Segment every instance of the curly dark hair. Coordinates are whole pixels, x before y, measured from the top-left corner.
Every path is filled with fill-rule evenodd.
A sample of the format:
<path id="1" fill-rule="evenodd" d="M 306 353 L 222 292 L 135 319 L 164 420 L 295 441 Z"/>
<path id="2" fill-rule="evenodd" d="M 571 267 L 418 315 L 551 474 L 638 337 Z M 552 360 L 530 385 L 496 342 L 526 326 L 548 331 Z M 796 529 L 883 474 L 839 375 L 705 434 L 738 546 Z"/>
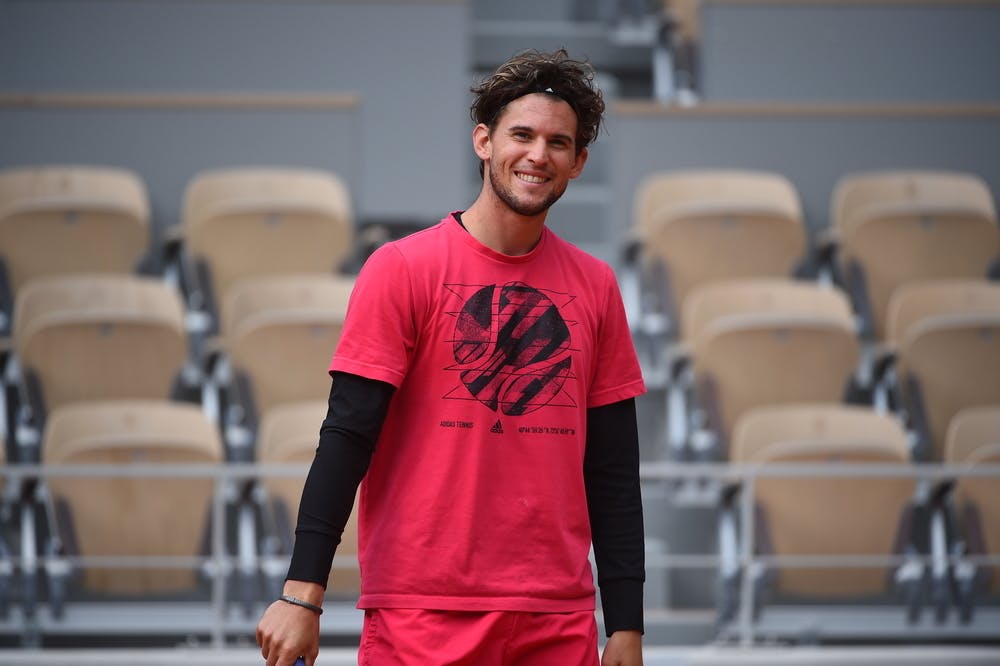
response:
<path id="1" fill-rule="evenodd" d="M 575 112 L 578 120 L 576 147 L 578 153 L 596 139 L 602 122 L 605 105 L 601 91 L 594 84 L 594 70 L 588 62 L 570 59 L 565 48 L 551 53 L 529 50 L 518 53 L 498 68 L 494 73 L 472 88 L 475 98 L 470 110 L 473 122 L 484 124 L 492 130 L 506 106 L 514 100 L 530 93 L 543 92 L 557 96 L 567 102 Z"/>

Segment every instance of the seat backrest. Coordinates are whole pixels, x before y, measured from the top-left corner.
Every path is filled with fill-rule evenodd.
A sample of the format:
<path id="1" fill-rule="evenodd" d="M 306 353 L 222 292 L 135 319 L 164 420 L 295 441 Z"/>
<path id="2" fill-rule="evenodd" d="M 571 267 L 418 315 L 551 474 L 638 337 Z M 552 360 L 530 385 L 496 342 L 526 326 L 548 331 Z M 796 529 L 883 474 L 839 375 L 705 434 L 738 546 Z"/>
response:
<path id="1" fill-rule="evenodd" d="M 985 282 L 950 281 L 915 285 L 899 291 L 893 301 L 890 329 L 897 351 L 896 369 L 904 399 L 912 402 L 911 382 L 918 385 L 931 439 L 932 460 L 941 460 L 944 450 L 947 428 L 953 417 L 964 408 L 1000 403 L 1000 286 Z"/>
<path id="2" fill-rule="evenodd" d="M 914 323 L 927 316 L 946 314 L 979 313 L 1000 313 L 1000 283 L 980 279 L 964 280 L 954 279 L 922 281 L 903 285 L 894 291 L 887 311 L 886 334 L 887 341 L 897 346 L 901 343 L 905 333 Z"/>
<path id="3" fill-rule="evenodd" d="M 81 556 L 163 556 L 196 557 L 203 543 L 213 494 L 212 478 L 54 477 L 48 480 L 53 495 L 65 502 L 71 516 L 73 530 Z M 159 401 L 107 401 L 69 405 L 52 412 L 44 435 L 43 465 L 60 465 L 203 464 L 216 464 L 222 461 L 222 446 L 218 431 L 197 406 Z M 88 568 L 84 573 L 84 584 L 89 590 L 102 593 L 138 595 L 188 591 L 196 586 L 196 571 L 191 568 Z"/>
<path id="4" fill-rule="evenodd" d="M 984 278 L 991 264 L 1000 254 L 1000 229 L 989 188 L 978 176 L 966 173 L 921 171 L 889 171 L 853 175 L 839 181 L 832 203 L 833 227 L 840 242 L 841 269 L 850 275 L 849 264 L 857 264 L 864 276 L 866 293 L 871 305 L 875 335 L 880 339 L 885 337 L 888 304 L 894 290 L 911 281 L 951 278 Z"/>
<path id="5" fill-rule="evenodd" d="M 675 24 L 675 29 L 682 40 L 686 43 L 696 44 L 700 39 L 700 0 L 662 0 L 661 4 L 664 11 L 668 14 Z"/>
<path id="6" fill-rule="evenodd" d="M 915 479 L 903 477 L 833 476 L 769 477 L 765 474 L 755 479 L 754 495 L 766 518 L 767 532 L 774 555 L 892 555 L 900 518 L 914 491 Z M 749 411 L 739 421 L 733 435 L 732 461 L 756 465 L 803 463 L 822 466 L 829 463 L 906 465 L 909 461 L 906 433 L 899 420 L 860 406 L 814 404 L 766 407 Z M 791 595 L 834 598 L 873 595 L 886 592 L 888 565 L 865 568 L 822 566 L 814 568 L 778 568 L 776 584 L 778 592 Z"/>
<path id="7" fill-rule="evenodd" d="M 319 431 L 327 409 L 326 401 L 319 400 L 281 405 L 269 411 L 262 421 L 259 432 L 258 457 L 260 463 L 311 463 L 315 454 Z M 293 528 L 295 523 L 304 482 L 304 478 L 283 477 L 265 477 L 265 485 L 271 498 L 278 500 L 286 511 Z M 360 574 L 357 566 L 345 567 L 336 566 L 331 572 L 327 587 L 327 594 L 355 597 L 360 593 Z M 355 507 L 345 528 L 337 555 L 356 556 L 358 551 L 357 538 L 357 508 Z"/>
<path id="8" fill-rule="evenodd" d="M 353 221 L 349 192 L 342 179 L 332 172 L 309 169 L 285 168 L 232 168 L 202 172 L 193 178 L 186 189 L 182 222 L 185 240 L 191 253 L 209 267 L 213 292 L 218 303 L 224 302 L 228 288 L 239 279 L 277 274 L 316 273 L 334 273 L 353 250 Z"/>
<path id="9" fill-rule="evenodd" d="M 1000 404 L 962 410 L 952 418 L 947 433 L 944 459 L 946 463 L 971 466 L 980 465 L 1000 465 Z M 956 481 L 954 493 L 958 506 L 973 505 L 977 509 L 983 540 L 989 550 L 987 554 L 996 556 L 1000 551 L 1000 480 L 995 477 L 960 477 Z M 1000 567 L 994 567 L 992 575 L 992 592 L 1000 595 Z"/>
<path id="10" fill-rule="evenodd" d="M 748 281 L 744 284 L 736 283 L 707 286 L 693 295 L 689 310 L 699 329 L 689 332 L 698 400 L 713 402 L 718 413 L 723 436 L 728 437 L 738 417 L 751 408 L 773 404 L 841 401 L 859 360 L 860 350 L 846 298 L 839 290 L 790 281 Z"/>
<path id="11" fill-rule="evenodd" d="M 830 223 L 839 230 L 863 213 L 865 209 L 897 202 L 916 202 L 959 205 L 963 209 L 977 210 L 985 217 L 996 217 L 995 207 L 988 187 L 982 179 L 973 174 L 963 172 L 930 170 L 876 170 L 845 174 L 836 182 L 831 200 Z"/>
<path id="12" fill-rule="evenodd" d="M 801 205 L 793 185 L 785 177 L 772 172 L 753 170 L 721 169 L 695 169 L 691 170 L 670 170 L 651 173 L 640 182 L 635 193 L 633 215 L 633 223 L 641 239 L 655 232 L 658 223 L 655 216 L 658 209 L 681 207 L 694 204 L 712 204 L 723 210 L 776 210 L 788 217 L 801 217 Z"/>
<path id="13" fill-rule="evenodd" d="M 124 169 L 90 166 L 49 166 L 0 170 L 0 252 L 5 262 L 13 294 L 30 279 L 48 275 L 76 273 L 132 273 L 149 248 L 150 237 L 149 204 L 145 185 L 136 173 Z"/>
<path id="14" fill-rule="evenodd" d="M 686 297 L 696 286 L 718 280 L 752 277 L 789 277 L 807 252 L 807 236 L 798 195 L 791 183 L 782 176 L 771 172 L 723 170 L 661 172 L 649 177 L 637 189 L 635 204 L 635 230 L 647 259 L 662 263 L 668 277 L 672 300 L 681 308 Z"/>
<path id="15" fill-rule="evenodd" d="M 188 354 L 182 303 L 178 293 L 160 280 L 129 275 L 82 275 L 37 279 L 25 285 L 16 298 L 14 338 L 15 349 L 22 366 L 36 373 L 47 410 L 75 401 L 120 398 L 168 399 Z"/>
<path id="16" fill-rule="evenodd" d="M 693 342 L 706 326 L 719 317 L 732 315 L 764 313 L 823 315 L 849 322 L 853 317 L 849 301 L 844 293 L 838 288 L 818 285 L 814 282 L 782 279 L 754 278 L 748 279 L 722 281 L 702 286 L 693 291 L 684 306 L 681 333 L 682 340 Z"/>
<path id="17" fill-rule="evenodd" d="M 245 373 L 252 382 L 257 413 L 261 417 L 278 404 L 325 398 L 329 392 L 330 379 L 327 370 L 340 335 L 354 279 L 329 275 L 300 275 L 246 280 L 234 286 L 223 306 L 223 337 L 230 360 L 234 368 Z"/>

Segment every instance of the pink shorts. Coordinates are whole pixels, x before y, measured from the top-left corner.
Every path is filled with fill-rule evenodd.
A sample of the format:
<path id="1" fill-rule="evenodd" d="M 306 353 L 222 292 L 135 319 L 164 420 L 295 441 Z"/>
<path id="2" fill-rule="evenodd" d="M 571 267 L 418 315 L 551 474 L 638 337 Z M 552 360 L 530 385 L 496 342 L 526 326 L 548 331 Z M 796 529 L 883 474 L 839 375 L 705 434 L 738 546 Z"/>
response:
<path id="1" fill-rule="evenodd" d="M 598 666 L 597 627 L 593 611 L 554 613 L 437 611 L 408 609 L 370 609 L 365 612 L 364 625 L 358 657 L 359 666 Z"/>

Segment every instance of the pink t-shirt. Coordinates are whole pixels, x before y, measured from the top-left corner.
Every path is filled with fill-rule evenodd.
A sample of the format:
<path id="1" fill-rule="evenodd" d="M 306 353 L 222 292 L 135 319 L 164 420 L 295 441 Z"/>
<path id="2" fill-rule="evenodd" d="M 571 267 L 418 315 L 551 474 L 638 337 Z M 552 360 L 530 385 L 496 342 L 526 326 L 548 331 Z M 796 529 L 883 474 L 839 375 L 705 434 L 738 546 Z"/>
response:
<path id="1" fill-rule="evenodd" d="M 450 216 L 437 225 L 380 248 L 365 262 L 352 295 L 344 329 L 330 368 L 386 382 L 397 387 L 359 497 L 359 552 L 362 574 L 361 607 L 564 612 L 594 609 L 594 589 L 588 556 L 591 538 L 582 470 L 585 450 L 586 410 L 640 395 L 645 390 L 612 268 L 545 230 L 533 252 L 515 257 L 499 254 L 480 244 Z"/>

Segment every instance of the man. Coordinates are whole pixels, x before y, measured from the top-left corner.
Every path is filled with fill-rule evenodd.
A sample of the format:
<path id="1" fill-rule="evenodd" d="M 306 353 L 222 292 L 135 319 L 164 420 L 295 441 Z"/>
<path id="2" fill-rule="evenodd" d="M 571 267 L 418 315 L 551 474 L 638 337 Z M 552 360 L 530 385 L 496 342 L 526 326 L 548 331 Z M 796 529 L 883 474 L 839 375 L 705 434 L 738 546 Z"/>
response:
<path id="1" fill-rule="evenodd" d="M 378 249 L 364 265 L 351 298 L 343 333 L 331 364 L 332 388 L 317 453 L 303 490 L 293 555 L 282 598 L 267 608 L 256 634 L 268 666 L 291 666 L 299 654 L 311 666 L 318 652 L 318 617 L 330 564 L 359 485 L 359 551 L 365 619 L 358 664 L 420 666 L 455 664 L 510 666 L 596 666 L 598 662 L 594 591 L 588 553 L 593 542 L 608 638 L 602 666 L 641 665 L 643 537 L 634 397 L 645 391 L 611 267 L 560 239 L 544 226 L 548 209 L 582 171 L 605 109 L 590 68 L 560 52 L 516 55 L 475 89 L 473 147 L 481 161 L 482 189 L 474 204 L 431 227 Z"/>

